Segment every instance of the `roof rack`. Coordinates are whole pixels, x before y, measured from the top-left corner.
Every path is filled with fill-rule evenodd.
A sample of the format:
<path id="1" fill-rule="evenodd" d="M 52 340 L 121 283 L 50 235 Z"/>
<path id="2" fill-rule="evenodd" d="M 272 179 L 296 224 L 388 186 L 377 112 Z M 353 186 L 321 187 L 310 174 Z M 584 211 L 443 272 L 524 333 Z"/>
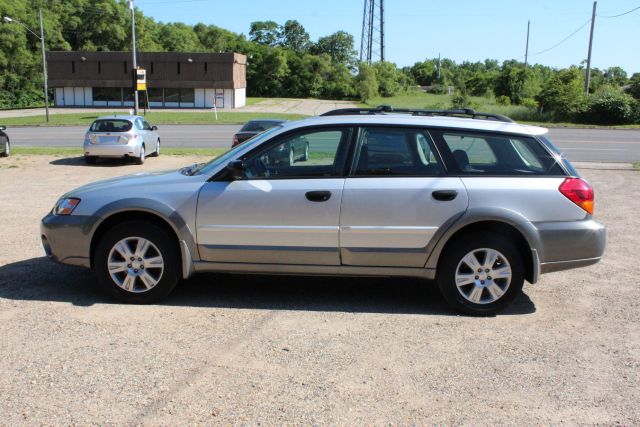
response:
<path id="1" fill-rule="evenodd" d="M 479 112 L 469 108 L 461 109 L 442 110 L 416 109 L 394 108 L 388 105 L 381 105 L 374 108 L 348 108 L 332 110 L 320 115 L 323 116 L 358 115 L 380 115 L 390 113 L 397 113 L 410 114 L 414 116 L 438 116 L 457 117 L 477 119 L 493 120 L 503 122 L 513 123 L 514 121 L 508 117 L 502 115 L 489 113 Z"/>

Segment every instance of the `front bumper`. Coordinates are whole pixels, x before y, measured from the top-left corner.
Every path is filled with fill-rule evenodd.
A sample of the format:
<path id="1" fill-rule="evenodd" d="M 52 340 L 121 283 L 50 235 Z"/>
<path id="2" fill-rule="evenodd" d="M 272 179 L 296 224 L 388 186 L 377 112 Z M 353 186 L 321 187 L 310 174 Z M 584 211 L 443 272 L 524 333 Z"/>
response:
<path id="1" fill-rule="evenodd" d="M 139 157 L 140 153 L 140 145 L 118 144 L 89 144 L 85 143 L 83 146 L 85 156 L 108 157 Z"/>
<path id="2" fill-rule="evenodd" d="M 99 217 L 76 215 L 55 215 L 49 214 L 42 219 L 40 226 L 41 239 L 46 255 L 53 260 L 60 263 L 86 267 L 90 267 L 90 254 L 91 232 Z"/>
<path id="3" fill-rule="evenodd" d="M 606 245 L 606 228 L 603 224 L 591 219 L 569 222 L 548 222 L 535 224 L 538 230 L 542 244 L 542 260 L 540 268 L 540 273 L 545 273 L 587 266 L 599 262 L 604 253 Z"/>

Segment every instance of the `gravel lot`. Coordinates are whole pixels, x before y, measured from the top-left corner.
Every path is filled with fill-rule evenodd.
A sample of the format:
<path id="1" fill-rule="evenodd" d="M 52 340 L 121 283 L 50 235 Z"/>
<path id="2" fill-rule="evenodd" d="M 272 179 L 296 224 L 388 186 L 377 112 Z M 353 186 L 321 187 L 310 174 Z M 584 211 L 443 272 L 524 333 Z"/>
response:
<path id="1" fill-rule="evenodd" d="M 491 318 L 468 318 L 450 312 L 433 286 L 414 280 L 277 277 L 201 276 L 182 284 L 162 306 L 129 306 L 112 303 L 92 285 L 95 279 L 88 270 L 57 265 L 44 258 L 38 235 L 39 220 L 63 192 L 95 179 L 141 171 L 172 168 L 194 162 L 197 158 L 173 157 L 152 158 L 142 167 L 113 163 L 87 168 L 80 160 L 41 156 L 0 159 L 1 207 L 0 298 L 0 424 L 129 424 L 384 424 L 558 424 L 640 424 L 640 315 L 637 244 L 640 220 L 640 172 L 584 169 L 597 191 L 596 215 L 610 227 L 606 260 L 590 268 L 546 275 L 537 285 L 525 285 L 525 293 L 507 313 Z"/>

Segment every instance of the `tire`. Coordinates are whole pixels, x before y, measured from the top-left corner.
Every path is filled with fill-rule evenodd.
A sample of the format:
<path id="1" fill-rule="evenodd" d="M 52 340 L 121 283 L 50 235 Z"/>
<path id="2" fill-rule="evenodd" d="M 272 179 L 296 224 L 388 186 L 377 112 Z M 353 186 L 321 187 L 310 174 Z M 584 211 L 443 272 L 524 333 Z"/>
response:
<path id="1" fill-rule="evenodd" d="M 144 143 L 141 147 L 140 152 L 140 156 L 136 158 L 136 164 L 140 165 L 144 164 L 146 158 L 145 151 L 145 146 Z"/>
<path id="2" fill-rule="evenodd" d="M 154 152 L 152 156 L 155 157 L 159 157 L 160 153 L 160 139 L 158 139 L 157 142 L 156 150 Z"/>
<path id="3" fill-rule="evenodd" d="M 93 156 L 85 156 L 85 162 L 88 164 L 96 164 L 97 160 L 97 157 Z"/>
<path id="4" fill-rule="evenodd" d="M 176 286 L 181 276 L 180 255 L 176 242 L 168 231 L 154 224 L 140 221 L 129 221 L 117 225 L 107 231 L 100 239 L 97 244 L 93 260 L 93 268 L 101 288 L 114 298 L 124 303 L 147 304 L 161 300 L 168 295 Z M 140 243 L 145 241 L 149 243 L 144 250 Z M 113 268 L 110 273 L 109 262 Z M 118 272 L 116 267 L 123 269 Z"/>
<path id="5" fill-rule="evenodd" d="M 308 141 L 305 145 L 305 148 L 304 153 L 302 159 L 302 161 L 308 161 L 309 157 L 309 144 Z"/>
<path id="6" fill-rule="evenodd" d="M 10 143 L 8 138 L 7 138 L 5 146 L 5 148 L 1 154 L 0 152 L 0 157 L 10 157 Z"/>
<path id="7" fill-rule="evenodd" d="M 293 166 L 295 162 L 295 156 L 293 144 L 291 144 L 289 151 L 289 166 Z"/>
<path id="8" fill-rule="evenodd" d="M 440 260 L 437 273 L 437 282 L 444 299 L 454 308 L 462 312 L 473 315 L 492 315 L 504 309 L 521 293 L 524 281 L 524 263 L 516 245 L 508 238 L 494 234 L 478 233 L 465 236 L 450 243 L 442 254 Z M 486 259 L 487 255 L 495 255 L 494 263 Z M 475 259 L 475 264 L 473 270 L 469 266 L 474 263 Z M 456 285 L 457 279 L 462 285 Z M 465 258 L 472 254 L 472 258 Z"/>

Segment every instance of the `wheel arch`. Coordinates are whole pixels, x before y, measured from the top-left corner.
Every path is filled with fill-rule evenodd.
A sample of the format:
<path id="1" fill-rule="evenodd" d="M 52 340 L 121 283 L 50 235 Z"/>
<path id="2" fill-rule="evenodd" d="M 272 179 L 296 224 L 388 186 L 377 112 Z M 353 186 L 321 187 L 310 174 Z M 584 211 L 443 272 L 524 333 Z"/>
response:
<path id="1" fill-rule="evenodd" d="M 197 254 L 196 247 L 189 228 L 185 221 L 174 211 L 162 212 L 165 210 L 137 207 L 133 209 L 119 209 L 111 210 L 107 213 L 104 212 L 97 214 L 103 219 L 95 224 L 91 237 L 89 251 L 90 264 L 92 269 L 96 246 L 101 237 L 110 229 L 116 225 L 125 222 L 138 220 L 152 223 L 166 230 L 172 238 L 180 251 L 181 260 L 180 260 L 182 278 L 188 278 L 193 272 L 193 254 Z M 140 206 L 140 204 L 131 204 L 131 206 Z M 106 206 L 104 210 L 109 209 Z"/>
<path id="2" fill-rule="evenodd" d="M 468 211 L 441 235 L 430 254 L 425 267 L 437 270 L 442 254 L 446 252 L 447 247 L 462 236 L 477 232 L 492 233 L 509 236 L 515 243 L 521 255 L 525 268 L 525 279 L 531 283 L 535 283 L 539 275 L 541 250 L 542 246 L 535 226 L 524 217 L 512 211 L 504 212 Z"/>

